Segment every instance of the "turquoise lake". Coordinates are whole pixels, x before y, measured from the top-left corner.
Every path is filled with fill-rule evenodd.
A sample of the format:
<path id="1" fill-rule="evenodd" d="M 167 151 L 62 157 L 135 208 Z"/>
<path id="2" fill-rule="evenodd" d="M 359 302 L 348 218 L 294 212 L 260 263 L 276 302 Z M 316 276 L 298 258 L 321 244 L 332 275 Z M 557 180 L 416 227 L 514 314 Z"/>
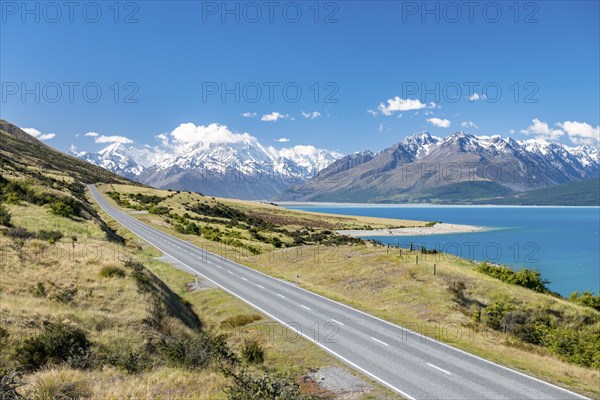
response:
<path id="1" fill-rule="evenodd" d="M 477 206 L 444 206 L 360 205 L 312 205 L 282 205 L 286 208 L 326 213 L 447 222 L 451 223 L 484 226 L 493 229 L 484 232 L 421 236 L 367 237 L 385 243 L 407 245 L 411 242 L 424 245 L 429 249 L 435 249 L 466 258 L 481 261 L 486 260 L 507 265 L 514 269 L 527 268 L 538 270 L 544 278 L 550 280 L 549 288 L 567 297 L 573 291 L 591 290 L 595 292 L 600 290 L 600 207 L 499 207 Z"/>

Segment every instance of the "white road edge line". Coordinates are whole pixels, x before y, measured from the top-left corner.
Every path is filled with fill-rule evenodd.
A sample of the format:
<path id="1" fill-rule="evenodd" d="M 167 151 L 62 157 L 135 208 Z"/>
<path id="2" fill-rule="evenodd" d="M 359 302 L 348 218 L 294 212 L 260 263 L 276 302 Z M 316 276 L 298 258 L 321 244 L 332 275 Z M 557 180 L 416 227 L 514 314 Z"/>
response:
<path id="1" fill-rule="evenodd" d="M 560 390 L 586 400 L 591 400 L 591 399 L 575 392 L 534 377 L 524 373 L 483 358 L 458 348 L 425 336 L 427 339 L 434 341 L 445 347 L 514 373 Z M 304 333 L 299 333 L 306 339 L 360 371 L 411 400 L 416 400 L 416 399 L 359 366 L 314 340 Z M 391 322 L 352 307 L 314 292 L 309 291 L 284 280 L 279 281 L 316 296 L 322 298 L 369 317 L 404 331 L 417 335 L 424 336 Z M 262 312 L 266 315 L 285 326 L 292 331 L 297 332 L 297 330 L 289 326 L 279 319 L 271 315 L 240 296 L 232 292 L 210 279 L 206 277 L 205 278 L 212 282 L 227 292 L 243 301 Z M 98 205 L 112 218 L 143 240 L 152 246 L 157 247 L 121 223 L 108 212 L 92 194 Z M 244 268 L 272 279 L 274 278 L 262 272 L 240 264 L 236 264 Z M 173 257 L 169 254 L 159 249 L 163 253 L 173 258 L 194 272 L 200 273 Z M 107 202 L 108 205 L 114 208 L 93 185 L 91 184 L 98 193 L 101 199 Z M 135 221 L 152 229 L 154 228 L 132 217 Z M 164 233 L 166 235 L 171 236 L 171 235 Z"/>
<path id="2" fill-rule="evenodd" d="M 431 367 L 436 369 L 449 375 L 452 375 L 452 373 L 448 371 L 434 365 L 429 363 L 426 364 L 429 365 Z"/>
<path id="3" fill-rule="evenodd" d="M 390 345 L 380 340 L 373 337 L 371 337 L 371 339 L 382 344 L 386 346 L 388 346 Z"/>

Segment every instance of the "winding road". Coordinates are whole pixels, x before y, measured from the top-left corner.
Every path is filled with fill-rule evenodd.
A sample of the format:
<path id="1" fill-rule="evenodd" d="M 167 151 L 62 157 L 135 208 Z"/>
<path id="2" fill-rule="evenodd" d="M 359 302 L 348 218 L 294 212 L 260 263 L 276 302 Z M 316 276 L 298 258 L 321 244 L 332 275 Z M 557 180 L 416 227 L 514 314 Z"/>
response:
<path id="1" fill-rule="evenodd" d="M 291 330 L 289 336 L 300 335 L 356 369 L 408 399 L 471 399 L 475 400 L 492 399 L 587 399 L 585 397 L 514 370 L 499 365 L 365 313 L 308 291 L 292 283 L 276 279 L 193 245 L 143 223 L 110 204 L 91 184 L 88 188 L 93 198 L 106 213 L 143 240 L 178 262 L 194 274 L 198 274 Z"/>

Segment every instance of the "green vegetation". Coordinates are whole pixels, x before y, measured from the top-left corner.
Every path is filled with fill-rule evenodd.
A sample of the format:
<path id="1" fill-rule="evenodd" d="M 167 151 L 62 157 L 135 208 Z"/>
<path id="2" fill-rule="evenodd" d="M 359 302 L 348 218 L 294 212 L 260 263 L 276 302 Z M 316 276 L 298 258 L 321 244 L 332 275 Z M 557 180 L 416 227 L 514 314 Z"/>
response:
<path id="1" fill-rule="evenodd" d="M 124 278 L 126 275 L 126 271 L 121 268 L 113 265 L 103 266 L 99 273 L 99 276 L 106 278 L 111 278 L 115 277 L 120 278 Z"/>
<path id="2" fill-rule="evenodd" d="M 242 348 L 241 355 L 242 353 L 242 359 L 248 363 L 253 364 L 262 364 L 264 361 L 264 351 L 260 344 L 253 340 L 245 342 Z"/>
<path id="3" fill-rule="evenodd" d="M 593 308 L 600 311 L 600 290 L 597 295 L 592 294 L 594 292 L 586 291 L 584 292 L 575 292 L 571 293 L 569 299 L 573 302 L 584 306 Z"/>
<path id="4" fill-rule="evenodd" d="M 59 363 L 64 362 L 85 356 L 89 350 L 90 344 L 85 332 L 79 328 L 56 322 L 49 322 L 44 327 L 43 333 L 26 339 L 14 352 L 14 357 L 21 367 L 27 370 L 33 370 L 38 369 L 50 363 Z"/>
<path id="5" fill-rule="evenodd" d="M 525 268 L 516 272 L 509 268 L 504 266 L 496 266 L 485 262 L 480 264 L 477 268 L 478 271 L 486 274 L 507 283 L 524 287 L 540 293 L 549 293 L 547 286 L 550 282 L 547 280 L 542 278 L 540 273 L 537 271 Z"/>
<path id="6" fill-rule="evenodd" d="M 226 371 L 227 375 L 232 379 L 233 384 L 225 390 L 229 400 L 304 400 L 309 400 L 316 399 L 316 397 L 302 394 L 298 385 L 292 382 L 284 376 L 278 375 L 267 374 L 259 378 L 255 378 L 246 370 L 242 370 L 237 373 L 234 371 Z"/>
<path id="7" fill-rule="evenodd" d="M 249 315 L 241 314 L 231 317 L 230 317 L 221 322 L 221 327 L 225 328 L 232 329 L 244 326 L 260 320 L 263 318 L 259 315 Z"/>
<path id="8" fill-rule="evenodd" d="M 2 225 L 6 227 L 10 227 L 12 226 L 11 221 L 11 215 L 6 208 L 1 203 L 0 205 L 0 225 Z"/>

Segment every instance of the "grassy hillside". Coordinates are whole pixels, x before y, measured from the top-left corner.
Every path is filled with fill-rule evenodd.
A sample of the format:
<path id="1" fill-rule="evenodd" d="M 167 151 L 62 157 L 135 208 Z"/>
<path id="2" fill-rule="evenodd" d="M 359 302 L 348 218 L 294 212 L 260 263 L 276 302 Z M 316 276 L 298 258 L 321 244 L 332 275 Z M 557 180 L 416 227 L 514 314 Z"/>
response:
<path id="1" fill-rule="evenodd" d="M 106 170 L 60 152 L 47 146 L 20 129 L 4 120 L 0 120 L 0 169 L 5 176 L 18 175 L 27 175 L 42 181 L 46 186 L 70 189 L 68 185 L 75 182 L 80 183 L 112 182 L 117 183 L 137 184 Z"/>
<path id="2" fill-rule="evenodd" d="M 201 281 L 196 287 L 193 276 L 155 258 L 160 254 L 117 225 L 91 204 L 86 194 L 84 182 L 127 182 L 121 178 L 50 149 L 16 128 L 0 130 L 0 398 L 34 399 L 79 398 L 102 399 L 190 398 L 207 399 L 227 399 L 253 395 L 257 389 L 274 399 L 331 399 L 335 394 L 322 389 L 306 373 L 324 367 L 347 368 L 328 354 L 306 341 L 293 338 L 281 327 L 271 336 L 273 322 L 230 295 Z M 358 399 L 390 399 L 398 397 L 372 382 L 367 390 L 350 394 Z M 139 186 L 122 186 L 132 191 L 144 189 Z"/>
<path id="3" fill-rule="evenodd" d="M 600 363 L 600 299 L 594 294 L 580 294 L 572 302 L 546 291 L 543 279 L 534 270 L 510 276 L 501 268 L 476 264 L 450 255 L 401 251 L 362 241 L 347 241 L 327 232 L 342 226 L 366 224 L 361 219 L 355 220 L 282 209 L 269 205 L 209 198 L 193 193 L 159 191 L 115 185 L 105 185 L 100 189 L 110 195 L 114 203 L 138 212 L 135 217 L 160 229 L 271 275 L 293 282 L 298 274 L 304 287 L 327 296 L 490 359 L 593 397 L 599 397 Z M 301 243 L 294 243 L 280 230 L 293 228 L 300 233 Z M 271 226 L 261 219 L 270 215 L 277 223 Z M 216 217 L 217 210 L 228 210 L 229 214 Z M 273 237 L 280 237 L 280 246 L 274 245 Z M 249 218 L 258 218 L 251 223 L 253 230 L 248 224 Z M 248 251 L 254 245 L 259 251 Z M 433 275 L 433 263 L 438 273 Z"/>

